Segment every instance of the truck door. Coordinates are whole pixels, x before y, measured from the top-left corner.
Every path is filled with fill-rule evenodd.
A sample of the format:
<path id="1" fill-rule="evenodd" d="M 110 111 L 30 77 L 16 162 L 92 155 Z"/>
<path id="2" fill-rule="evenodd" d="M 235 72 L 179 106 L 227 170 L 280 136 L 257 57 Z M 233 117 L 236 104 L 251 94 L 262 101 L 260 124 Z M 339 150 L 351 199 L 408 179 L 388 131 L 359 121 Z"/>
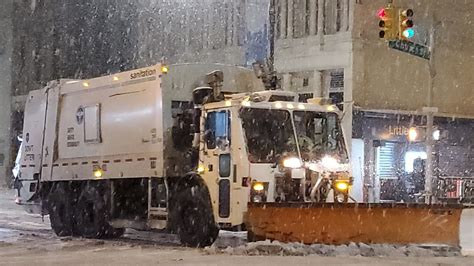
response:
<path id="1" fill-rule="evenodd" d="M 231 153 L 231 114 L 230 110 L 220 109 L 207 112 L 207 115 L 205 123 L 203 156 L 200 162 L 200 167 L 202 171 L 202 175 L 206 182 L 209 188 L 215 216 L 217 221 L 221 223 L 226 223 L 230 220 L 231 212 L 231 177 L 233 173 Z"/>
<path id="2" fill-rule="evenodd" d="M 25 108 L 25 113 L 23 133 L 23 142 L 21 148 L 21 157 L 19 161 L 20 169 L 20 173 L 17 182 L 17 187 L 18 193 L 16 202 L 20 204 L 26 204 L 33 196 L 37 189 L 41 173 L 42 155 L 42 150 L 44 133 L 46 106 L 47 108 L 47 95 L 44 89 L 29 92 Z"/>

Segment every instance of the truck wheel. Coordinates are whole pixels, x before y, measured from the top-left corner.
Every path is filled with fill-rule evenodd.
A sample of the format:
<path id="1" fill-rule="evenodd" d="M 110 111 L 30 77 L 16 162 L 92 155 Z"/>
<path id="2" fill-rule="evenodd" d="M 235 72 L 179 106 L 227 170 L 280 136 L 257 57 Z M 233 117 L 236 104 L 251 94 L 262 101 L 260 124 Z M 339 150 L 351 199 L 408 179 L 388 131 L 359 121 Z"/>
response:
<path id="1" fill-rule="evenodd" d="M 52 186 L 53 187 L 48 197 L 47 202 L 47 206 L 50 217 L 51 226 L 56 235 L 61 236 L 71 236 L 73 233 L 73 207 L 71 194 L 68 188 L 66 183 L 58 182 Z"/>
<path id="2" fill-rule="evenodd" d="M 75 230 L 78 235 L 88 238 L 101 238 L 118 237 L 123 234 L 123 230 L 112 228 L 109 224 L 109 205 L 108 194 L 104 186 L 98 182 L 88 182 L 83 188 L 78 200 L 75 210 L 75 215 L 76 223 Z"/>
<path id="3" fill-rule="evenodd" d="M 215 222 L 211 205 L 208 193 L 200 185 L 195 185 L 178 192 L 175 198 L 174 208 L 171 212 L 171 220 L 176 223 L 175 229 L 181 241 L 185 246 L 196 247 L 203 247 L 211 245 L 216 239 L 219 233 L 219 229 Z"/>
<path id="4" fill-rule="evenodd" d="M 105 233 L 104 238 L 112 239 L 115 238 L 119 238 L 124 234 L 125 230 L 125 228 L 115 228 L 111 226 L 109 226 Z"/>

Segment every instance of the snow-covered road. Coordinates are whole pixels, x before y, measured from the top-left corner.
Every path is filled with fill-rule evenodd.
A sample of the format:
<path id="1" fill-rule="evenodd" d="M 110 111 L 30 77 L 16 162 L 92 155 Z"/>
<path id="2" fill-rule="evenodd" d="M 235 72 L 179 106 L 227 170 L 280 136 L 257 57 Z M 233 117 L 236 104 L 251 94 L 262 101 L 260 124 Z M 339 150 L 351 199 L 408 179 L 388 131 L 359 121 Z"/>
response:
<path id="1" fill-rule="evenodd" d="M 304 265 L 330 264 L 385 265 L 391 264 L 396 265 L 436 265 L 456 264 L 473 265 L 474 258 L 458 256 L 450 257 L 434 257 L 432 253 L 418 247 L 408 247 L 387 249 L 383 247 L 377 252 L 377 247 L 367 247 L 358 245 L 333 247 L 306 246 L 297 244 L 278 244 L 267 242 L 246 244 L 245 233 L 221 232 L 219 238 L 214 246 L 206 249 L 196 249 L 181 247 L 176 236 L 153 232 L 140 232 L 129 229 L 124 236 L 117 240 L 95 240 L 75 238 L 57 238 L 50 229 L 48 217 L 44 217 L 25 213 L 22 208 L 14 204 L 14 194 L 12 190 L 0 189 L 0 265 L 147 265 L 151 264 L 172 265 Z"/>

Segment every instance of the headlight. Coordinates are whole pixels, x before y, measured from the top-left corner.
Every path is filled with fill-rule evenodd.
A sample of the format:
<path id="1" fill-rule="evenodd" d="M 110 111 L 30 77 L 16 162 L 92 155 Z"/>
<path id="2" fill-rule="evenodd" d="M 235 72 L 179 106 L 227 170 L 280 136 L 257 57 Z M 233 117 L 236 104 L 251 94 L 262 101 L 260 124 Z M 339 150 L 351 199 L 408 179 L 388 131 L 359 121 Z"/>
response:
<path id="1" fill-rule="evenodd" d="M 323 157 L 321 162 L 323 166 L 324 167 L 328 169 L 335 169 L 339 167 L 340 165 L 338 161 L 334 158 L 329 156 L 324 156 L 326 157 Z"/>
<path id="2" fill-rule="evenodd" d="M 251 188 L 252 188 L 250 192 L 250 198 L 251 202 L 266 202 L 267 197 L 268 183 L 260 182 L 253 182 Z"/>
<path id="3" fill-rule="evenodd" d="M 259 191 L 263 191 L 264 189 L 264 184 L 262 183 L 254 183 L 253 186 L 253 190 L 259 192 Z"/>
<path id="4" fill-rule="evenodd" d="M 349 184 L 345 182 L 336 182 L 336 184 L 335 185 L 337 190 L 342 191 L 347 191 L 349 187 Z"/>
<path id="5" fill-rule="evenodd" d="M 288 158 L 284 160 L 283 161 L 283 166 L 289 168 L 301 168 L 303 164 L 302 165 L 302 161 L 299 158 L 293 157 L 289 158 Z"/>

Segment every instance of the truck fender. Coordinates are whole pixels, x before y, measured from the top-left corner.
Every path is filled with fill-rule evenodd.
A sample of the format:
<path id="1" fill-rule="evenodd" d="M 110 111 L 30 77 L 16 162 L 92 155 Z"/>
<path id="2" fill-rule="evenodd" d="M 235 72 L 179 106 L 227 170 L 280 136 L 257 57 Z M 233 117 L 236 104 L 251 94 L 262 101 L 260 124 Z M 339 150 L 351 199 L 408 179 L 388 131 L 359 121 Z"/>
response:
<path id="1" fill-rule="evenodd" d="M 171 196 L 176 193 L 188 187 L 196 186 L 197 185 L 201 187 L 206 191 L 208 196 L 210 197 L 209 195 L 209 191 L 207 185 L 204 180 L 200 175 L 195 172 L 191 172 L 189 173 L 188 173 L 184 176 L 179 178 L 177 181 L 173 182 L 175 184 L 171 184 Z"/>
<path id="2" fill-rule="evenodd" d="M 203 179 L 200 175 L 194 172 L 190 172 L 185 175 L 174 180 L 169 182 L 169 190 L 168 199 L 169 203 L 168 206 L 168 211 L 171 215 L 170 214 L 168 222 L 168 227 L 173 233 L 175 230 L 176 223 L 172 214 L 174 209 L 178 207 L 180 193 L 188 188 L 195 186 L 198 186 L 204 195 L 204 200 L 208 201 L 211 205 L 210 194 L 208 188 Z"/>
<path id="3" fill-rule="evenodd" d="M 217 237 L 219 232 L 219 228 L 215 220 L 210 199 L 209 191 L 203 179 L 197 173 L 192 173 L 184 176 L 178 180 L 174 187 L 175 191 L 170 196 L 168 223 L 168 229 L 178 235 L 182 244 L 194 247 L 202 247 L 210 245 L 214 242 Z"/>

